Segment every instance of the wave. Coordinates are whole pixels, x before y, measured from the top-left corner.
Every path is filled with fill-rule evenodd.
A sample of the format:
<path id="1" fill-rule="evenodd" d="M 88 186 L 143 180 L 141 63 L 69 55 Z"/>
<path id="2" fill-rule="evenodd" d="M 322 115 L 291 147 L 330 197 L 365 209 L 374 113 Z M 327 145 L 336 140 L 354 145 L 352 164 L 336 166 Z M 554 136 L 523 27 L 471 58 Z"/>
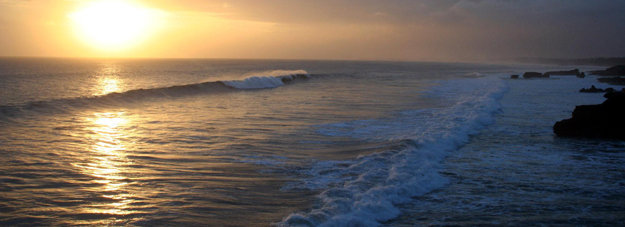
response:
<path id="1" fill-rule="evenodd" d="M 290 214 L 281 221 L 277 226 L 376 226 L 383 222 L 397 217 L 401 212 L 396 205 L 410 201 L 412 197 L 422 195 L 448 183 L 447 179 L 439 174 L 441 162 L 446 155 L 468 142 L 469 138 L 487 125 L 493 122 L 494 116 L 500 107 L 498 101 L 508 88 L 502 79 L 485 77 L 477 79 L 459 79 L 442 82 L 427 94 L 441 98 L 441 102 L 446 103 L 445 107 L 405 111 L 392 118 L 363 120 L 338 123 L 319 126 L 319 133 L 331 136 L 348 136 L 367 141 L 396 141 L 397 146 L 388 150 L 358 157 L 354 160 L 342 161 L 319 161 L 304 173 L 308 178 L 285 186 L 285 190 L 301 189 L 316 190 L 324 190 L 319 196 L 319 204 L 309 211 Z"/>
<path id="2" fill-rule="evenodd" d="M 269 74 L 279 74 L 274 76 L 254 76 L 246 78 L 242 80 L 238 80 L 222 81 L 227 86 L 238 89 L 253 89 L 274 88 L 282 86 L 286 83 L 291 82 L 296 79 L 306 79 L 310 76 L 306 71 L 302 70 L 291 71 L 278 70 L 269 72 Z"/>
<path id="3" fill-rule="evenodd" d="M 276 88 L 291 83 L 296 80 L 305 80 L 312 76 L 303 70 L 288 71 L 284 70 L 265 72 L 271 76 L 253 76 L 240 80 L 214 81 L 182 85 L 132 90 L 116 93 L 111 93 L 99 96 L 81 97 L 29 102 L 24 104 L 0 106 L 0 116 L 9 117 L 18 116 L 22 111 L 39 110 L 62 110 L 70 108 L 98 105 L 107 106 L 147 100 L 156 98 L 171 97 L 177 97 L 200 94 L 227 92 L 239 90 L 259 89 Z"/>

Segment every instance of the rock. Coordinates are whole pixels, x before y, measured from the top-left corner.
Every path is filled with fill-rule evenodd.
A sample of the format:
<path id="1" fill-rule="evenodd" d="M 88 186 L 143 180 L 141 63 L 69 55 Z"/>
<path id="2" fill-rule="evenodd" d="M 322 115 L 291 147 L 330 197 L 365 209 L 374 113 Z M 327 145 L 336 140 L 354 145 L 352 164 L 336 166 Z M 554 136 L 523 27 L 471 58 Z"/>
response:
<path id="1" fill-rule="evenodd" d="M 606 92 L 606 90 L 602 89 L 600 89 L 596 88 L 593 84 L 590 88 L 586 89 L 587 88 L 583 88 L 578 92 L 589 93 L 595 93 Z M 610 89 L 614 90 L 611 88 L 610 88 Z"/>
<path id="2" fill-rule="evenodd" d="M 537 72 L 526 72 L 523 74 L 523 78 L 527 79 L 534 78 L 549 78 L 549 75 L 547 75 Z"/>
<path id="3" fill-rule="evenodd" d="M 617 91 L 615 89 L 610 87 L 610 88 L 603 89 L 597 88 L 593 85 L 589 88 L 583 88 L 578 92 L 587 93 L 602 93 L 604 92 L 609 93 Z"/>
<path id="4" fill-rule="evenodd" d="M 586 76 L 584 72 L 582 72 L 576 75 L 578 78 L 584 78 Z"/>
<path id="5" fill-rule="evenodd" d="M 510 78 L 513 79 L 518 79 L 519 77 L 519 75 L 511 75 Z"/>
<path id="6" fill-rule="evenodd" d="M 571 75 L 576 76 L 580 74 L 580 73 L 579 69 L 572 69 L 574 70 L 562 71 L 549 71 L 544 73 L 544 75 L 550 76 L 553 75 Z"/>
<path id="7" fill-rule="evenodd" d="M 625 85 L 625 78 L 619 77 L 609 77 L 607 78 L 599 78 L 597 79 L 599 82 L 606 83 L 613 85 Z"/>
<path id="8" fill-rule="evenodd" d="M 608 99 L 601 104 L 595 105 L 585 105 L 577 106 L 572 114 L 572 118 L 559 121 L 553 126 L 554 133 L 558 136 L 565 137 L 575 137 L 598 138 L 616 139 L 625 140 L 625 91 L 607 93 L 603 96 Z"/>
<path id="9" fill-rule="evenodd" d="M 625 75 L 625 65 L 618 65 L 609 68 L 605 70 L 592 71 L 591 74 L 595 75 L 606 76 L 621 76 Z"/>

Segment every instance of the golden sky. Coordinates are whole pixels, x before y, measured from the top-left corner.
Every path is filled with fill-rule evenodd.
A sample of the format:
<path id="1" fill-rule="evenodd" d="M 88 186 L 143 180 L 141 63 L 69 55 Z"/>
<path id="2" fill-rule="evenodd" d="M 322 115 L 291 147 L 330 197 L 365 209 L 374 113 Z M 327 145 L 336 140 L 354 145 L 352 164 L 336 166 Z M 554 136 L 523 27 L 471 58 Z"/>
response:
<path id="1" fill-rule="evenodd" d="M 305 59 L 409 60 L 446 61 L 478 61 L 517 57 L 570 57 L 623 56 L 625 52 L 625 13 L 625 1 L 599 0 L 595 1 L 575 0 L 387 0 L 317 0 L 233 0 L 227 1 L 193 0 L 0 0 L 0 56 L 103 57 L 196 58 L 258 58 Z"/>

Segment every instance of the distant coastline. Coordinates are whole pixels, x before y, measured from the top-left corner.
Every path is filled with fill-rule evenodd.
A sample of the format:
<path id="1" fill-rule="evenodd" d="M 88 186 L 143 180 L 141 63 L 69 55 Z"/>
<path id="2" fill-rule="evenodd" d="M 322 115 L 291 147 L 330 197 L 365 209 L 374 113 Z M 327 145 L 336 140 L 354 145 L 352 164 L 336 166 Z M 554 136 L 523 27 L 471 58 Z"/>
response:
<path id="1" fill-rule="evenodd" d="M 570 59 L 562 58 L 549 58 L 527 57 L 523 57 L 521 58 L 516 58 L 515 60 L 521 63 L 542 64 L 565 65 L 583 65 L 602 66 L 606 66 L 621 65 L 625 64 L 625 57 L 608 57 L 586 58 L 568 58 Z"/>

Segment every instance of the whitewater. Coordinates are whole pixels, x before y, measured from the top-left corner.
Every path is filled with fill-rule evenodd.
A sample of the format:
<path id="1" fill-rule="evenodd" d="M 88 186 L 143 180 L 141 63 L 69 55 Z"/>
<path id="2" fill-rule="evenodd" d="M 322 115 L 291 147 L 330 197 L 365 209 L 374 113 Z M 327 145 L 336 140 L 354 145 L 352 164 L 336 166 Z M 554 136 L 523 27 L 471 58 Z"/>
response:
<path id="1" fill-rule="evenodd" d="M 550 128 L 556 121 L 569 117 L 575 105 L 601 103 L 601 94 L 584 94 L 576 91 L 594 84 L 602 88 L 593 75 L 583 78 L 560 76 L 537 80 L 511 80 L 508 75 L 531 71 L 567 69 L 560 66 L 398 62 L 228 60 L 158 60 L 1 59 L 0 64 L 0 153 L 5 158 L 0 161 L 0 223 L 4 225 L 73 225 L 336 226 L 473 225 L 571 225 L 623 224 L 624 144 L 618 141 L 563 139 L 554 136 Z"/>
<path id="2" fill-rule="evenodd" d="M 322 126 L 322 133 L 333 136 L 348 136 L 366 140 L 379 140 L 398 141 L 397 149 L 361 156 L 351 162 L 343 162 L 338 165 L 331 163 L 320 163 L 312 168 L 313 182 L 304 184 L 327 188 L 323 183 L 332 182 L 332 187 L 322 192 L 319 196 L 323 203 L 320 208 L 315 209 L 306 214 L 291 214 L 280 225 L 349 226 L 372 226 L 396 217 L 401 212 L 393 205 L 408 201 L 411 197 L 420 195 L 441 187 L 448 182 L 438 174 L 440 162 L 445 155 L 467 142 L 468 137 L 492 121 L 492 117 L 498 108 L 497 99 L 505 91 L 505 87 L 500 79 L 484 79 L 447 81 L 427 93 L 443 97 L 442 103 L 451 103 L 447 106 L 416 111 L 405 111 L 390 119 L 363 120 Z"/>

